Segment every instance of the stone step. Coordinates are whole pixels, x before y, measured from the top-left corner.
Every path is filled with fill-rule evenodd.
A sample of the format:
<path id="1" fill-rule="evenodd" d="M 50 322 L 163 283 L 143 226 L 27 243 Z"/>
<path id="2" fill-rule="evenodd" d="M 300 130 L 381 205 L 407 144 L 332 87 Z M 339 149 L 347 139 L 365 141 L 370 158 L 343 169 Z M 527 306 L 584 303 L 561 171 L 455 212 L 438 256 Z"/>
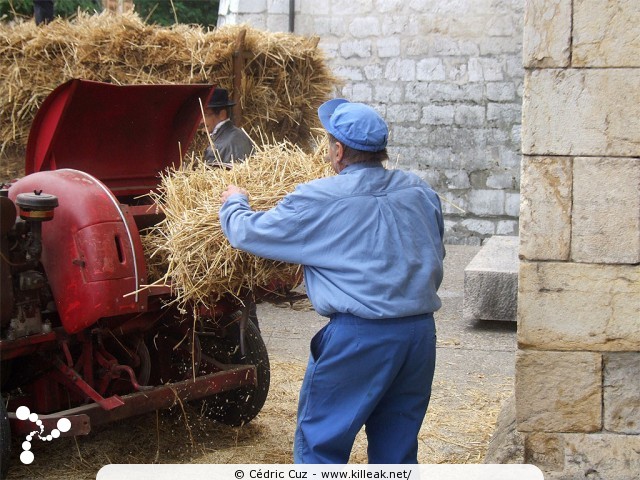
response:
<path id="1" fill-rule="evenodd" d="M 464 283 L 463 316 L 464 320 L 483 320 L 516 321 L 519 260 L 518 256 L 519 236 L 493 236 L 485 242 L 481 249 L 466 267 L 464 271 Z"/>

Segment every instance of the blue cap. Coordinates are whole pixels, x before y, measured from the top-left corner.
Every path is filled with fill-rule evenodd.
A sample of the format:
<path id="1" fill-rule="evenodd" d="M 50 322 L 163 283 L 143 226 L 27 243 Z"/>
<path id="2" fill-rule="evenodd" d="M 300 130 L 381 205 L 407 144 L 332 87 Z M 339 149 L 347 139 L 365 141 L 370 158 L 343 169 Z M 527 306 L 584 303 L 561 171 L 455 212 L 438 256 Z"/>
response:
<path id="1" fill-rule="evenodd" d="M 388 137 L 388 128 L 384 120 L 373 108 L 361 103 L 354 103 L 339 98 L 330 100 L 321 105 L 318 110 L 318 116 L 325 129 L 339 141 L 356 150 L 375 152 L 381 151 L 386 148 Z"/>

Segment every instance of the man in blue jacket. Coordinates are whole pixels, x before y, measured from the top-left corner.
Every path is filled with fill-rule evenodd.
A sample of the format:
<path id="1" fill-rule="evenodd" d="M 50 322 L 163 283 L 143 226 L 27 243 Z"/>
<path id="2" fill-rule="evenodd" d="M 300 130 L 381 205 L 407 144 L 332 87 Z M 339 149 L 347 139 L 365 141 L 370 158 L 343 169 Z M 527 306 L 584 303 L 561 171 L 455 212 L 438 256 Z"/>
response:
<path id="1" fill-rule="evenodd" d="M 299 399 L 297 426 L 294 443 L 294 462 L 299 463 L 347 463 L 356 434 L 365 425 L 368 442 L 369 463 L 417 463 L 418 436 L 429 401 L 435 365 L 436 338 L 433 314 L 442 305 L 436 292 L 443 277 L 444 229 L 440 202 L 436 193 L 416 175 L 398 170 L 386 170 L 388 126 L 372 107 L 335 98 L 319 107 L 319 117 L 329 136 L 329 160 L 337 175 L 300 185 L 274 208 L 265 212 L 252 212 L 246 191 L 232 185 L 223 193 L 220 217 L 223 230 L 233 246 L 259 256 L 303 265 L 307 293 L 316 311 L 331 320 L 312 338 L 309 361 Z"/>

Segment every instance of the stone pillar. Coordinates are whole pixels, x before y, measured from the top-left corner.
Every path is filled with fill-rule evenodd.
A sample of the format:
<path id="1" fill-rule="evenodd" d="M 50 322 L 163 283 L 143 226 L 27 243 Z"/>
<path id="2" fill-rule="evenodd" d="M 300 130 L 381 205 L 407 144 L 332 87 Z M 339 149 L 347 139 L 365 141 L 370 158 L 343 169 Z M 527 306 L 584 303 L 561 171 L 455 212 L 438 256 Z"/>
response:
<path id="1" fill-rule="evenodd" d="M 637 0 L 530 0 L 526 2 L 523 51 L 526 72 L 523 100 L 520 226 L 520 257 L 518 305 L 518 349 L 516 369 L 516 408 L 517 428 L 524 436 L 525 462 L 538 465 L 549 479 L 601 478 L 606 479 L 636 479 L 640 468 L 640 5 Z"/>

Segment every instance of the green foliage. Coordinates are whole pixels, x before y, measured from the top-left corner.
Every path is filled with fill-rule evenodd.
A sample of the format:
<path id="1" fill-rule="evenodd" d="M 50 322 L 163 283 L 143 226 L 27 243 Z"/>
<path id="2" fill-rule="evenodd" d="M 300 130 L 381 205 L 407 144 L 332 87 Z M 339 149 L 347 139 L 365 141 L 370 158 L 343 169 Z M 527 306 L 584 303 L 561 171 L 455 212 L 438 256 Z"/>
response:
<path id="1" fill-rule="evenodd" d="M 176 16 L 179 23 L 194 24 L 199 24 L 206 27 L 215 27 L 217 23 L 219 0 L 170 0 L 138 0 L 134 2 L 136 11 L 145 22 L 166 26 L 176 23 Z M 54 0 L 54 15 L 67 18 L 76 14 L 79 9 L 87 12 L 102 11 L 102 2 L 99 0 Z M 16 17 L 33 17 L 33 0 L 0 0 L 0 20 L 10 20 Z"/>
<path id="2" fill-rule="evenodd" d="M 135 0 L 135 7 L 138 14 L 149 23 L 153 23 L 166 26 L 176 23 L 176 16 L 178 23 L 194 24 L 198 24 L 208 27 L 215 27 L 217 23 L 219 0 L 173 0 L 173 3 L 169 0 Z"/>
<path id="3" fill-rule="evenodd" d="M 76 14 L 78 9 L 88 12 L 98 12 L 102 11 L 102 2 L 99 0 L 54 0 L 54 11 L 56 16 L 60 16 L 66 18 Z"/>
<path id="4" fill-rule="evenodd" d="M 0 18 L 5 19 L 11 19 L 17 15 L 22 16 L 26 15 L 29 16 L 33 14 L 33 5 L 31 0 L 0 0 Z"/>
<path id="5" fill-rule="evenodd" d="M 12 19 L 17 16 L 33 16 L 33 4 L 32 0 L 0 0 L 0 16 L 3 20 L 8 19 Z"/>
<path id="6" fill-rule="evenodd" d="M 54 15 L 66 18 L 75 15 L 79 9 L 87 12 L 102 11 L 101 0 L 54 0 Z M 34 12 L 33 7 L 33 0 L 0 0 L 0 18 L 3 20 L 10 20 L 16 17 L 32 17 Z"/>

